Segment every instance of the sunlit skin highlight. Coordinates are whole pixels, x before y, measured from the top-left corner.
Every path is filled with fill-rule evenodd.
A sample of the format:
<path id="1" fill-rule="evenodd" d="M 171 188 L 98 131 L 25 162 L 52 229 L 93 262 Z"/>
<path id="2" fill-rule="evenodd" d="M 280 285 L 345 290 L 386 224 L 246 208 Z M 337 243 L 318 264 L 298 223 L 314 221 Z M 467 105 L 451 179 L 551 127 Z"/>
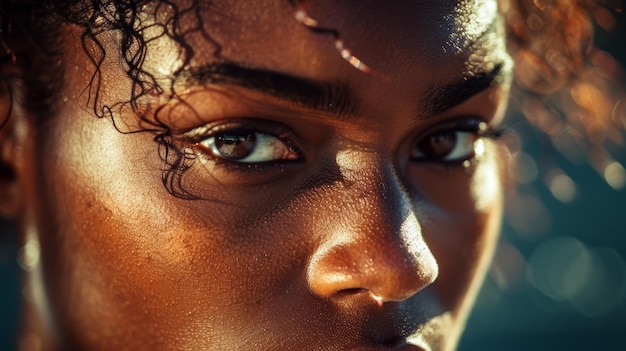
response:
<path id="1" fill-rule="evenodd" d="M 307 14 L 322 26 L 336 29 L 348 49 L 377 74 L 366 74 L 340 56 L 331 37 L 315 33 L 294 19 L 294 7 L 288 1 L 249 1 L 214 1 L 202 12 L 204 29 L 222 47 L 215 58 L 215 44 L 194 33 L 185 39 L 197 51 L 185 68 L 175 44 L 163 38 L 149 43 L 144 67 L 162 82 L 173 82 L 174 90 L 142 96 L 138 110 L 167 126 L 171 144 L 186 152 L 186 169 L 180 172 L 180 184 L 193 199 L 174 196 L 163 184 L 164 162 L 152 132 L 120 133 L 147 127 L 127 104 L 131 85 L 115 54 L 107 55 L 102 66 L 101 100 L 111 106 L 116 129 L 108 118 L 95 118 L 83 89 L 89 84 L 91 64 L 81 44 L 78 28 L 66 27 L 64 103 L 50 120 L 40 123 L 18 109 L 12 121 L 20 156 L 14 159 L 23 197 L 22 230 L 42 248 L 38 267 L 29 276 L 30 294 L 39 298 L 27 310 L 25 334 L 34 332 L 48 349 L 129 350 L 390 350 L 454 350 L 491 258 L 498 233 L 502 208 L 499 145 L 479 130 L 459 130 L 468 124 L 498 129 L 506 107 L 512 66 L 492 1 L 385 2 L 381 1 L 336 2 L 324 0 L 307 2 Z M 466 151 L 468 160 L 411 159 L 416 144 L 441 131 L 470 133 L 476 139 Z M 218 157 L 219 145 L 208 141 L 217 129 L 235 136 L 252 131 L 264 134 L 263 145 L 283 151 L 256 153 L 264 161 L 244 163 Z M 460 12 L 470 18 L 481 11 L 493 16 L 477 29 L 471 22 L 455 20 Z M 102 35 L 105 51 L 116 52 L 115 35 Z M 451 36 L 470 44 L 443 51 Z M 146 23 L 163 21 L 167 14 L 155 19 L 144 13 Z M 455 100 L 447 89 L 459 89 Z"/>

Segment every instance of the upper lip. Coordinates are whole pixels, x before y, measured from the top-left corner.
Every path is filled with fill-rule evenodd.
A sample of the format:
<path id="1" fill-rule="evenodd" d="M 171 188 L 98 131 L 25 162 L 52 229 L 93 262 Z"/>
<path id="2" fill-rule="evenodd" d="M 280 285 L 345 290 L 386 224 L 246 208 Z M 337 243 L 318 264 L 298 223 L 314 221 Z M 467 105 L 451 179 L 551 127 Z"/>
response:
<path id="1" fill-rule="evenodd" d="M 359 338 L 347 344 L 347 350 L 358 351 L 430 351 L 431 349 L 425 339 L 416 336 L 421 334 L 420 330 L 438 315 L 439 310 L 434 310 L 434 306 L 440 307 L 437 301 L 423 296 L 423 290 L 420 298 L 414 298 L 402 301 L 393 301 L 387 302 L 380 306 L 373 303 L 370 295 L 354 293 L 343 297 L 344 308 L 360 312 L 351 315 L 351 323 L 361 320 Z"/>

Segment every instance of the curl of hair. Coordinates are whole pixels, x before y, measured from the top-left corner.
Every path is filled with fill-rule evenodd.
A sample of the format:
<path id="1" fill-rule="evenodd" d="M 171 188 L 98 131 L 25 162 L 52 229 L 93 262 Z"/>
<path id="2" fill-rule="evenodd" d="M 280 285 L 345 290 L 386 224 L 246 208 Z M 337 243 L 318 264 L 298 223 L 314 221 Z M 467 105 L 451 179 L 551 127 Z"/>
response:
<path id="1" fill-rule="evenodd" d="M 626 126 L 626 110 L 619 108 L 619 101 L 624 98 L 623 72 L 617 62 L 608 54 L 594 46 L 594 16 L 599 13 L 610 16 L 622 10 L 620 0 L 595 1 L 591 0 L 534 0 L 530 1 L 501 1 L 501 6 L 508 28 L 508 43 L 515 60 L 516 90 L 512 103 L 535 128 L 543 134 L 542 140 L 544 148 L 553 149 L 573 161 L 580 161 L 581 156 L 601 174 L 614 160 L 607 148 L 612 145 L 622 148 L 624 144 L 624 130 Z"/>
<path id="2" fill-rule="evenodd" d="M 109 118 L 122 133 L 153 132 L 159 145 L 164 165 L 163 183 L 174 195 L 188 198 L 193 196 L 182 189 L 181 175 L 194 159 L 184 149 L 176 146 L 166 125 L 157 118 L 159 111 L 148 113 L 138 102 L 144 97 L 152 95 L 168 96 L 172 101 L 178 99 L 172 82 L 165 87 L 144 66 L 150 42 L 159 38 L 144 35 L 148 29 L 158 32 L 160 37 L 166 36 L 177 44 L 181 63 L 173 78 L 186 68 L 194 55 L 193 49 L 184 38 L 191 34 L 199 34 L 215 46 L 215 55 L 219 55 L 219 47 L 203 29 L 200 9 L 210 5 L 210 1 L 188 0 L 184 8 L 173 0 L 7 0 L 0 2 L 0 78 L 5 84 L 0 84 L 0 94 L 43 120 L 54 114 L 64 82 L 63 31 L 69 24 L 82 29 L 83 48 L 91 60 L 93 76 L 84 91 L 95 116 Z M 611 120 L 611 110 L 614 106 L 615 85 L 591 58 L 598 53 L 593 46 L 593 26 L 590 14 L 599 9 L 617 5 L 589 0 L 500 0 L 500 8 L 507 24 L 510 51 L 515 55 L 517 86 L 528 98 L 516 102 L 531 123 L 552 138 L 566 130 L 574 131 L 594 145 L 600 145 L 608 139 L 618 143 L 622 142 L 623 135 Z M 100 69 L 107 55 L 117 55 L 130 82 L 131 96 L 125 101 L 103 101 Z M 116 111 L 129 106 L 142 122 L 142 129 L 126 130 L 116 123 Z M 115 32 L 117 50 L 105 50 L 102 34 Z M 182 18 L 195 20 L 195 25 L 181 24 Z M 154 23 L 144 20 L 146 16 L 160 19 Z M 9 117 L 1 116 L 0 125 Z"/>
<path id="3" fill-rule="evenodd" d="M 182 190 L 180 176 L 193 157 L 173 143 L 168 126 L 158 120 L 159 111 L 149 112 L 138 103 L 143 97 L 165 95 L 171 100 L 177 99 L 173 79 L 164 86 L 144 66 L 150 42 L 165 37 L 175 42 L 179 50 L 180 67 L 172 74 L 175 78 L 187 65 L 195 53 L 184 37 L 194 32 L 202 32 L 203 37 L 212 43 L 212 39 L 203 31 L 199 5 L 208 6 L 208 1 L 190 0 L 185 8 L 180 8 L 176 2 L 168 0 L 15 0 L 0 2 L 0 24 L 2 31 L 0 61 L 2 69 L 0 78 L 5 84 L 0 96 L 9 96 L 10 101 L 19 104 L 37 118 L 44 120 L 54 114 L 64 82 L 63 30 L 69 25 L 80 28 L 82 45 L 91 63 L 92 77 L 82 93 L 94 115 L 100 118 L 108 118 L 121 133 L 151 132 L 159 146 L 159 154 L 164 162 L 162 179 L 165 186 L 174 195 L 187 198 L 194 197 Z M 129 78 L 131 95 L 124 101 L 105 101 L 102 92 L 102 76 L 101 67 L 109 54 L 122 63 L 123 72 Z M 141 122 L 141 128 L 129 128 L 115 118 L 118 112 L 128 107 Z M 100 39 L 104 33 L 118 40 L 114 45 L 119 50 L 105 50 L 105 41 Z M 196 25 L 191 28 L 181 26 L 181 18 L 195 18 Z M 145 18 L 156 18 L 167 14 L 163 21 L 156 22 L 146 21 Z M 146 30 L 160 34 L 150 37 L 145 35 Z M 9 116 L 2 116 L 2 121 L 6 121 Z M 21 94 L 12 94 L 17 90 Z"/>

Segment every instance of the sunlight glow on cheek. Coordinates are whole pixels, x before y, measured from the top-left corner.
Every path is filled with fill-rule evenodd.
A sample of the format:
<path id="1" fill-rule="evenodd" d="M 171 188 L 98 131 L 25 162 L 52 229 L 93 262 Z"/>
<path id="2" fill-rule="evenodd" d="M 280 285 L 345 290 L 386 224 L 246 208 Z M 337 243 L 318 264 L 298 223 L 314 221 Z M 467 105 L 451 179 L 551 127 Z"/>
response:
<path id="1" fill-rule="evenodd" d="M 471 182 L 471 192 L 476 204 L 476 209 L 482 212 L 487 210 L 495 203 L 496 203 L 501 191 L 501 180 L 499 176 L 499 170 L 495 153 L 495 148 L 490 152 L 485 152 L 485 142 L 475 145 L 475 151 L 477 156 L 482 153 Z"/>
<path id="2" fill-rule="evenodd" d="M 484 140 L 480 139 L 479 139 L 475 142 L 474 147 L 474 152 L 477 158 L 481 158 L 484 156 L 485 150 Z"/>

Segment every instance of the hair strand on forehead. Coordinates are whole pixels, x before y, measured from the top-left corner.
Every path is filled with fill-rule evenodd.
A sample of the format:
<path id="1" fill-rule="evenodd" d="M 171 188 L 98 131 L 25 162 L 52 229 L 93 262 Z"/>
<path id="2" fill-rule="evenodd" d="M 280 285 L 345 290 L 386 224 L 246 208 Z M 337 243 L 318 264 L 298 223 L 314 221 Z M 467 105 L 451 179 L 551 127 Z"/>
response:
<path id="1" fill-rule="evenodd" d="M 169 102 L 181 100 L 175 89 L 175 78 L 188 67 L 196 52 L 188 42 L 190 35 L 198 35 L 214 47 L 213 55 L 219 59 L 221 48 L 204 26 L 201 11 L 211 6 L 211 1 L 190 0 L 183 6 L 173 0 L 42 0 L 13 0 L 0 3 L 0 14 L 2 78 L 6 86 L 0 92 L 42 120 L 54 115 L 64 83 L 64 36 L 69 26 L 80 29 L 82 48 L 91 61 L 91 78 L 83 92 L 95 116 L 110 119 L 121 132 L 152 132 L 159 143 L 170 142 L 168 126 L 158 117 L 159 110 L 146 109 L 143 102 L 157 96 L 166 97 Z M 601 10 L 604 17 L 610 16 L 610 9 L 621 10 L 621 1 L 602 1 L 544 0 L 527 1 L 499 0 L 500 10 L 507 26 L 509 48 L 516 61 L 516 85 L 519 93 L 514 95 L 513 105 L 524 111 L 531 124 L 554 140 L 553 136 L 564 130 L 576 131 L 586 143 L 600 147 L 606 141 L 621 144 L 625 125 L 619 113 L 623 108 L 613 103 L 621 97 L 619 75 L 604 75 L 610 57 L 593 46 L 592 15 Z M 367 74 L 376 74 L 374 70 L 351 51 L 336 29 L 321 27 L 316 19 L 309 17 L 306 0 L 285 0 L 285 5 L 293 7 L 295 20 L 313 32 L 332 36 L 336 50 L 350 65 Z M 161 38 L 171 40 L 179 50 L 179 62 L 170 81 L 159 80 L 144 64 L 152 43 Z M 119 60 L 128 79 L 130 95 L 121 101 L 105 101 L 101 85 L 101 67 L 106 60 Z M 183 174 L 173 170 L 189 160 L 183 151 L 169 143 L 164 161 L 175 174 Z M 141 128 L 130 130 L 130 126 L 117 120 L 120 111 L 130 109 L 141 122 Z M 556 123 L 546 123 L 547 114 Z M 116 41 L 105 45 L 105 38 Z M 556 108 L 563 113 L 550 114 Z M 182 26 L 182 19 L 192 22 Z M 2 123 L 6 123 L 8 116 L 3 116 Z M 149 32 L 159 34 L 148 37 Z M 178 153 L 178 160 L 171 157 Z"/>
<path id="2" fill-rule="evenodd" d="M 373 69 L 358 58 L 352 52 L 345 44 L 339 33 L 336 29 L 325 28 L 321 27 L 317 21 L 309 16 L 306 11 L 306 5 L 305 0 L 291 0 L 296 9 L 294 15 L 296 20 L 301 24 L 313 32 L 323 34 L 330 34 L 334 39 L 335 48 L 336 48 L 342 58 L 355 68 L 367 74 L 372 75 L 376 73 Z"/>

